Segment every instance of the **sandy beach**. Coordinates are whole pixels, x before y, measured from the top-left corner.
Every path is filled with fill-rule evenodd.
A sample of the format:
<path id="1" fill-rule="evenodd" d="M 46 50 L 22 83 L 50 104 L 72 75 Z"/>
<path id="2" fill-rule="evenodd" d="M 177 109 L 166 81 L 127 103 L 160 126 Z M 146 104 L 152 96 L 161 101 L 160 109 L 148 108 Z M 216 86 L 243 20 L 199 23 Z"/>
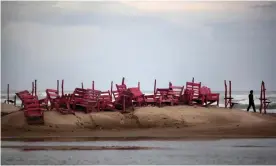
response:
<path id="1" fill-rule="evenodd" d="M 276 116 L 268 114 L 264 115 L 259 113 L 245 112 L 240 110 L 219 108 L 212 107 L 210 108 L 184 106 L 162 107 L 164 108 L 152 107 L 136 108 L 134 112 L 122 114 L 118 112 L 101 112 L 86 114 L 79 112 L 74 115 L 62 115 L 55 111 L 46 111 L 44 116 L 45 124 L 41 126 L 28 125 L 25 120 L 23 112 L 18 110 L 18 108 L 11 105 L 7 106 L 2 104 L 1 112 L 9 112 L 10 114 L 1 117 L 1 140 L 24 140 L 29 141 L 41 139 L 51 141 L 68 141 L 72 140 L 76 141 L 89 140 L 151 140 L 150 139 L 158 140 L 193 139 L 191 140 L 203 139 L 238 138 L 265 138 L 276 137 Z"/>
<path id="2" fill-rule="evenodd" d="M 17 112 L 20 108 L 15 106 L 11 104 L 7 104 L 1 103 L 1 116 L 4 116 L 14 112 Z"/>

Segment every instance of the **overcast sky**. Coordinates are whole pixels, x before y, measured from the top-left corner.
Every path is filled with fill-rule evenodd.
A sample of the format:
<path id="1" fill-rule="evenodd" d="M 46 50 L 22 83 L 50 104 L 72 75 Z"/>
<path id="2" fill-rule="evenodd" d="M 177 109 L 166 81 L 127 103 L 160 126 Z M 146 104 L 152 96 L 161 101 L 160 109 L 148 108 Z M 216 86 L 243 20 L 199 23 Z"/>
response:
<path id="1" fill-rule="evenodd" d="M 72 90 L 83 82 L 85 87 L 91 87 L 91 82 L 95 79 L 95 85 L 97 89 L 105 90 L 110 88 L 110 82 L 120 83 L 121 79 L 125 75 L 127 86 L 136 86 L 140 80 L 142 90 L 152 90 L 154 79 L 157 78 L 157 87 L 167 87 L 169 81 L 176 85 L 183 85 L 193 77 L 214 90 L 224 90 L 223 79 L 232 80 L 233 90 L 260 90 L 261 79 L 266 82 L 268 90 L 276 90 L 276 66 L 276 2 L 148 2 L 31 2 L 19 2 L 2 2 L 1 11 L 1 89 L 6 91 L 6 83 L 10 84 L 11 89 L 22 90 L 31 88 L 31 83 L 34 79 L 38 79 L 38 89 L 55 88 L 57 79 L 65 79 L 65 90 Z"/>

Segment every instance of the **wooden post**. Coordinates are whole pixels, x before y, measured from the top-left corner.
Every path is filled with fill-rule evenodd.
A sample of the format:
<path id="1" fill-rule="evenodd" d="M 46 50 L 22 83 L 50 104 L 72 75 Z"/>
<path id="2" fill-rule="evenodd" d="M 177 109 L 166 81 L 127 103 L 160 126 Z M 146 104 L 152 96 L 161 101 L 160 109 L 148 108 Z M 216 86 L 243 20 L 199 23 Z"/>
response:
<path id="1" fill-rule="evenodd" d="M 229 81 L 229 102 L 231 109 L 232 107 L 232 92 L 231 81 Z"/>
<path id="2" fill-rule="evenodd" d="M 263 96 L 263 82 L 261 83 L 261 87 L 260 100 L 260 110 L 259 108 L 260 113 L 262 113 L 263 105 L 263 100 L 262 102 Z"/>
<path id="3" fill-rule="evenodd" d="M 173 90 L 172 87 L 173 86 L 171 82 L 169 82 L 169 90 L 172 91 Z"/>
<path id="4" fill-rule="evenodd" d="M 14 97 L 14 106 L 16 106 L 16 94 Z"/>
<path id="5" fill-rule="evenodd" d="M 123 76 L 122 81 L 122 85 L 126 84 L 125 83 L 125 78 Z"/>
<path id="6" fill-rule="evenodd" d="M 259 108 L 260 112 L 261 113 L 262 113 L 263 103 L 262 98 L 263 100 L 263 82 L 261 85 L 260 101 L 260 110 Z"/>
<path id="7" fill-rule="evenodd" d="M 7 84 L 7 102 L 9 105 L 9 84 Z"/>
<path id="8" fill-rule="evenodd" d="M 228 83 L 229 87 L 230 88 L 228 88 L 226 80 L 224 80 L 225 88 L 225 96 L 224 101 L 225 99 L 225 109 L 226 107 L 227 109 L 229 104 L 229 107 L 231 110 L 234 105 L 232 101 L 233 97 L 232 99 L 232 85 L 230 79 L 229 81 L 229 85 Z"/>
<path id="9" fill-rule="evenodd" d="M 94 81 L 92 81 L 92 90 L 94 90 Z"/>
<path id="10" fill-rule="evenodd" d="M 156 80 L 155 78 L 154 85 L 154 95 L 156 92 Z"/>
<path id="11" fill-rule="evenodd" d="M 59 96 L 59 80 L 57 80 L 57 93 Z"/>
<path id="12" fill-rule="evenodd" d="M 267 105 L 266 100 L 267 100 L 266 97 L 266 92 L 265 85 L 264 81 L 262 81 L 263 87 L 263 100 L 264 110 L 264 114 L 266 114 Z"/>
<path id="13" fill-rule="evenodd" d="M 173 87 L 172 86 L 172 83 L 170 81 L 169 83 L 169 88 Z"/>
<path id="14" fill-rule="evenodd" d="M 225 90 L 225 99 L 224 97 L 225 103 L 225 108 L 227 108 L 228 94 L 227 89 L 227 85 L 226 80 L 224 80 Z"/>
<path id="15" fill-rule="evenodd" d="M 113 91 L 113 81 L 111 81 L 111 94 Z"/>
<path id="16" fill-rule="evenodd" d="M 34 94 L 34 82 L 32 82 L 32 97 Z"/>
<path id="17" fill-rule="evenodd" d="M 138 88 L 140 91 L 140 82 L 138 82 Z"/>
<path id="18" fill-rule="evenodd" d="M 62 96 L 64 96 L 64 80 L 62 79 L 61 89 L 62 91 Z"/>
<path id="19" fill-rule="evenodd" d="M 113 89 L 113 81 L 111 81 L 111 100 L 112 102 Z"/>
<path id="20" fill-rule="evenodd" d="M 35 95 L 37 98 L 37 80 L 35 80 L 35 88 L 34 86 L 35 91 Z"/>

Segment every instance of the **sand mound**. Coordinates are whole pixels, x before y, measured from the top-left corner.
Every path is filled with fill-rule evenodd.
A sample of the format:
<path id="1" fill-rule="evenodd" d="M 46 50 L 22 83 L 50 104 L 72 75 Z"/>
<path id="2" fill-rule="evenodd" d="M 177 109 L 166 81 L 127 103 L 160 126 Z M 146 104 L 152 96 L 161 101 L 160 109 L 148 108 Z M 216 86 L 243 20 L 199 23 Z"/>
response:
<path id="1" fill-rule="evenodd" d="M 1 103 L 1 112 L 8 113 L 10 113 L 15 112 L 19 110 L 19 107 L 17 107 L 11 104 L 7 104 Z"/>
<path id="2" fill-rule="evenodd" d="M 17 111 L 19 112 L 15 112 L 5 116 L 1 118 L 1 124 L 5 126 L 7 126 L 20 127 L 18 128 L 28 126 L 25 120 L 24 113 L 23 111 Z"/>
<path id="3" fill-rule="evenodd" d="M 1 118 L 2 122 L 2 126 L 17 127 L 29 127 L 33 129 L 57 129 L 68 130 L 85 128 L 92 129 L 108 129 L 131 128 L 142 128 L 165 127 L 182 127 L 204 125 L 220 126 L 239 123 L 244 123 L 242 124 L 264 121 L 264 118 L 246 112 L 234 110 L 229 110 L 218 108 L 203 108 L 199 107 L 197 108 L 185 106 L 177 106 L 173 107 L 165 107 L 161 108 L 153 107 L 137 108 L 133 113 L 122 114 L 118 112 L 102 112 L 86 114 L 80 112 L 76 112 L 76 115 L 63 115 L 55 111 L 45 111 L 44 116 L 45 126 L 28 126 L 25 120 L 23 112 L 21 111 L 13 113 Z"/>

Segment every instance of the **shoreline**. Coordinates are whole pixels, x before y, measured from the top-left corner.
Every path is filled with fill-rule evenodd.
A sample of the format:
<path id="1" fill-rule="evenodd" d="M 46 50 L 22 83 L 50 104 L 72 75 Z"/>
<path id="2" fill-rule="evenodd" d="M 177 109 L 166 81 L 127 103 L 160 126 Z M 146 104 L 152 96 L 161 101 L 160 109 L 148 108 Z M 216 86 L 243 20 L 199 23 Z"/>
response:
<path id="1" fill-rule="evenodd" d="M 115 141 L 120 142 L 120 141 L 124 142 L 133 141 L 208 141 L 227 140 L 242 139 L 246 140 L 251 139 L 269 139 L 276 138 L 276 136 L 265 136 L 267 137 L 261 136 L 234 136 L 222 137 L 211 136 L 207 137 L 189 137 L 184 138 L 170 137 L 166 138 L 154 137 L 107 137 L 81 137 L 83 138 L 75 137 L 70 137 L 72 138 L 64 137 L 34 137 L 14 138 L 1 138 L 1 141 L 16 142 L 85 142 L 102 141 L 100 142 L 109 141 Z"/>

